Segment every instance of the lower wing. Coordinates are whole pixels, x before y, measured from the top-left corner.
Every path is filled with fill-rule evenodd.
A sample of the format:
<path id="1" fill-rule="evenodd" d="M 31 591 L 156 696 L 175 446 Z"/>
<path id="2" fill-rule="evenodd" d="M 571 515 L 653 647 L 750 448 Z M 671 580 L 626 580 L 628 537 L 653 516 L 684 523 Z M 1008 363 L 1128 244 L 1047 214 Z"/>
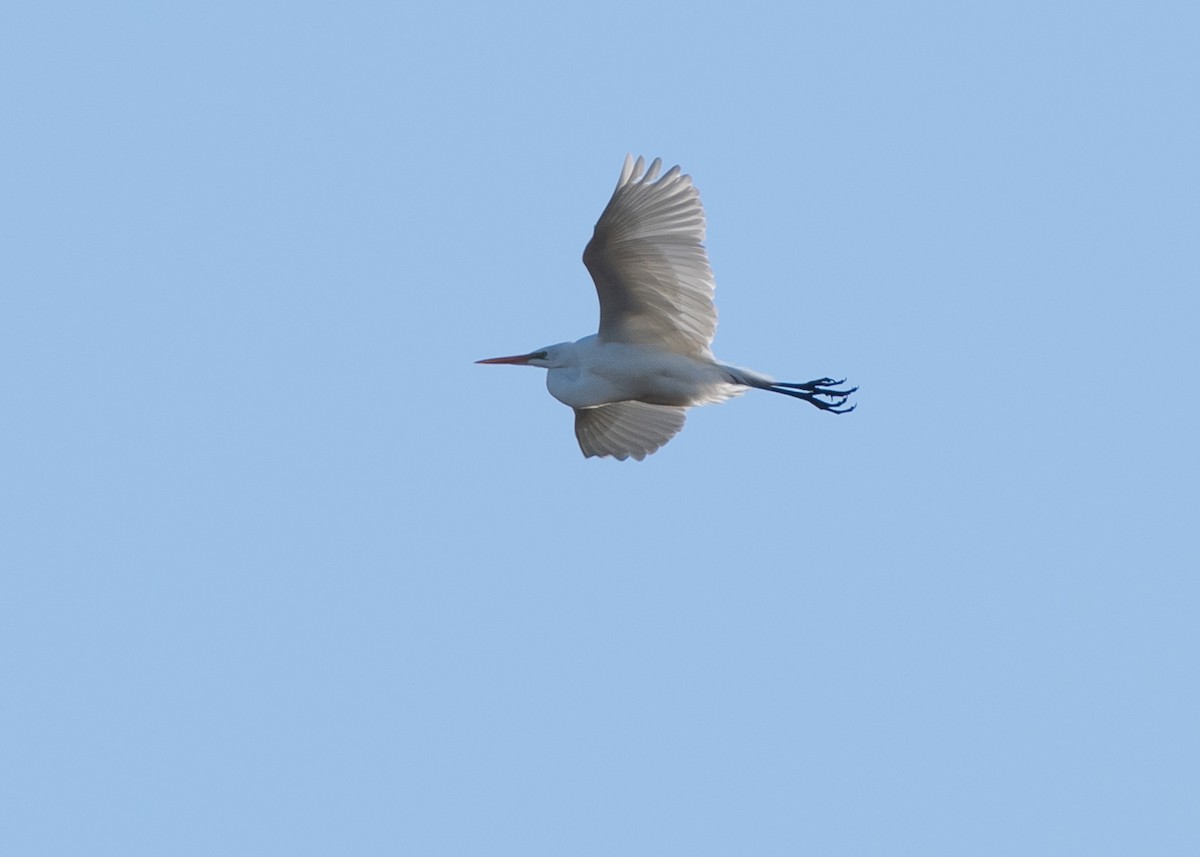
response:
<path id="1" fill-rule="evenodd" d="M 680 407 L 653 405 L 635 401 L 625 401 L 588 408 L 575 408 L 575 431 L 581 449 L 586 457 L 611 456 L 623 461 L 630 456 L 639 460 L 656 451 L 682 429 L 686 416 L 686 408 Z"/>

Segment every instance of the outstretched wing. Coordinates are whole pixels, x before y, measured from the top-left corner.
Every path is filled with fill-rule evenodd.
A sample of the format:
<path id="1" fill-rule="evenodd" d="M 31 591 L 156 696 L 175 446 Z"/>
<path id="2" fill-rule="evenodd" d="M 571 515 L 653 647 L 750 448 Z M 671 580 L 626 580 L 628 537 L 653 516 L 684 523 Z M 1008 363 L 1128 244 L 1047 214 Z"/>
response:
<path id="1" fill-rule="evenodd" d="M 611 456 L 623 461 L 630 456 L 640 460 L 656 451 L 682 429 L 686 416 L 686 408 L 654 405 L 631 400 L 587 408 L 575 408 L 575 432 L 582 451 L 586 457 Z"/>
<path id="2" fill-rule="evenodd" d="M 691 180 L 677 165 L 658 178 L 662 160 L 656 158 L 643 173 L 644 159 L 627 155 L 615 192 L 596 225 L 593 236 L 584 251 L 583 260 L 596 285 L 600 304 L 600 341 L 656 345 L 678 353 L 709 357 L 717 319 L 713 298 L 715 283 L 703 244 L 705 236 L 705 218 L 699 195 Z"/>

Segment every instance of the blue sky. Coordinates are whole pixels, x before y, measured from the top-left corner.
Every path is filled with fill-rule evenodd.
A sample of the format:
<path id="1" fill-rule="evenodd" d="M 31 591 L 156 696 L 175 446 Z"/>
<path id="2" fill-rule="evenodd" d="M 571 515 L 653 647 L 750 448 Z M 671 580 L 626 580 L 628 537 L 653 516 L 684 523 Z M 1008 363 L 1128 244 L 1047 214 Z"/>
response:
<path id="1" fill-rule="evenodd" d="M 1197 580 L 1200 165 L 1200 15 L 1190 3 L 649 4 L 11 4 L 0 12 L 0 84 L 6 116 L 0 189 L 1 566 L 0 851 L 13 854 L 828 855 L 1184 854 L 1200 849 Z M 644 463 L 584 460 L 541 371 L 472 364 L 594 332 L 598 312 L 580 253 L 630 151 L 683 165 L 705 201 L 720 320 L 718 357 L 793 381 L 831 374 L 861 385 L 856 413 L 836 418 L 780 396 L 753 395 L 692 413 L 686 431 Z"/>

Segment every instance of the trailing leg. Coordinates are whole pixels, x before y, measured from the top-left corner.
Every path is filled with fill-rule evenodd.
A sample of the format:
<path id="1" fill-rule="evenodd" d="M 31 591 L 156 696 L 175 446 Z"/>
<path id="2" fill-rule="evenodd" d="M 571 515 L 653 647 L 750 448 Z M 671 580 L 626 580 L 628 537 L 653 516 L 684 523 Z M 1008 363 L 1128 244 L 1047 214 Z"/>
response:
<path id="1" fill-rule="evenodd" d="M 769 384 L 753 385 L 759 388 L 786 395 L 805 401 L 820 409 L 833 413 L 847 413 L 855 409 L 856 405 L 845 406 L 850 395 L 857 391 L 858 386 L 847 389 L 834 389 L 844 383 L 846 379 L 838 380 L 826 377 L 803 383 L 781 382 L 773 382 Z"/>

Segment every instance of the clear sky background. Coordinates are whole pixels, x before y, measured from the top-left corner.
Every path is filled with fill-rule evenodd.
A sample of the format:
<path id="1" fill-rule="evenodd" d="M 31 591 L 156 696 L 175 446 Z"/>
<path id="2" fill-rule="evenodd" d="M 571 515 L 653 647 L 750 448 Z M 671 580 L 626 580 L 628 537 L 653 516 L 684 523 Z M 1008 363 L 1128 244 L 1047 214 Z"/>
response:
<path id="1" fill-rule="evenodd" d="M 1199 407 L 1200 323 L 1200 7 L 1193 3 L 400 3 L 6 4 L 0 12 L 0 85 L 3 102 L 0 281 L 0 853 L 15 855 L 1103 855 L 1200 853 Z M 598 310 L 580 253 L 630 151 L 683 165 L 705 200 L 721 320 L 714 351 L 724 360 L 795 381 L 830 374 L 861 385 L 858 411 L 841 418 L 765 393 L 694 411 L 683 434 L 643 463 L 584 459 L 541 371 L 472 363 L 594 333 Z"/>

